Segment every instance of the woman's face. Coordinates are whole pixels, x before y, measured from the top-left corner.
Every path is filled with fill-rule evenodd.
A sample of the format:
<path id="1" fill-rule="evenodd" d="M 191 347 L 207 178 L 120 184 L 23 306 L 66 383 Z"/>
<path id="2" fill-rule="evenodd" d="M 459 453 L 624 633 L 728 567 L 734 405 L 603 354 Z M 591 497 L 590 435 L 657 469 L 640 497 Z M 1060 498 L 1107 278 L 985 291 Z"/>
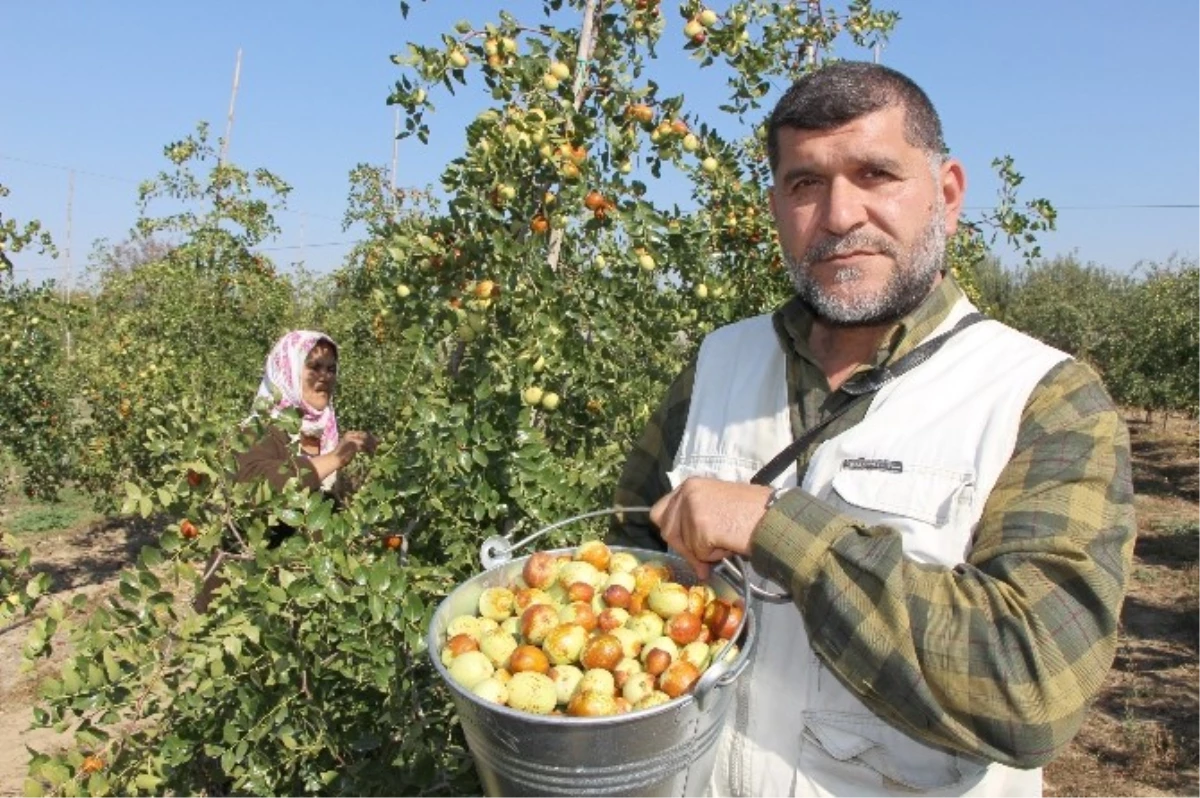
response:
<path id="1" fill-rule="evenodd" d="M 304 365 L 302 380 L 302 399 L 316 411 L 323 411 L 330 403 L 337 380 L 337 357 L 335 349 L 327 343 L 320 342 L 309 352 Z"/>

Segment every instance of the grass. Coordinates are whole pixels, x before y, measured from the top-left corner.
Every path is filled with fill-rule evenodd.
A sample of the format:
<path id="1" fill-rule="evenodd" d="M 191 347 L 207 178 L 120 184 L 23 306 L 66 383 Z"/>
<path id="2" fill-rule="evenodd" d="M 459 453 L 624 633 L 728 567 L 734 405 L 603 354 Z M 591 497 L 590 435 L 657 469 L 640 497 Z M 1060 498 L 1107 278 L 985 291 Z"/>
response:
<path id="1" fill-rule="evenodd" d="M 58 501 L 44 502 L 33 500 L 11 493 L 5 497 L 3 510 L 0 514 L 0 528 L 15 535 L 32 534 L 43 534 L 76 529 L 101 517 L 93 509 L 91 496 L 69 486 L 61 491 Z"/>
<path id="2" fill-rule="evenodd" d="M 1129 754 L 1132 768 L 1142 779 L 1152 779 L 1160 771 L 1176 769 L 1180 765 L 1181 751 L 1169 729 L 1165 724 L 1150 720 L 1139 720 L 1131 712 L 1122 724 L 1122 734 L 1125 747 Z"/>
<path id="3" fill-rule="evenodd" d="M 1159 581 L 1159 576 L 1156 570 L 1149 568 L 1135 566 L 1132 575 L 1133 579 L 1139 582 L 1149 584 L 1153 584 Z"/>
<path id="4" fill-rule="evenodd" d="M 1194 520 L 1184 520 L 1176 519 L 1158 523 L 1154 525 L 1154 531 L 1160 534 L 1172 536 L 1190 536 L 1194 537 L 1200 535 L 1200 521 Z"/>

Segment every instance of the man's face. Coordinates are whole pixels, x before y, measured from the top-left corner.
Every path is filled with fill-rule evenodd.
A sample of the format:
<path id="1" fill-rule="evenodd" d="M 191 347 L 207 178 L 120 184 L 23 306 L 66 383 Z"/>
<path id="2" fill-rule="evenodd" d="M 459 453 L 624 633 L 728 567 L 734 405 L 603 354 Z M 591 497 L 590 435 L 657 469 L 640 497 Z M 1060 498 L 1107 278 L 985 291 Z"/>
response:
<path id="1" fill-rule="evenodd" d="M 825 131 L 805 131 L 789 128 L 779 130 L 779 160 L 770 202 L 783 250 L 797 290 L 825 323 L 838 326 L 862 326 L 892 322 L 914 309 L 940 279 L 946 238 L 955 231 L 965 185 L 961 165 L 951 159 L 935 168 L 924 151 L 905 141 L 903 108 L 891 107 L 862 116 L 843 126 Z"/>

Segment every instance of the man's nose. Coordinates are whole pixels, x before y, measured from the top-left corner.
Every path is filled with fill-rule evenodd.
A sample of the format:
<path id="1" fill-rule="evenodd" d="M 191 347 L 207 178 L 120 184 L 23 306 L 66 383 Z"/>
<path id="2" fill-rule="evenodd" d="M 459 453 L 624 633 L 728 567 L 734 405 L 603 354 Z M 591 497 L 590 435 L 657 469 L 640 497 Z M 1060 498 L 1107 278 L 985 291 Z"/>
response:
<path id="1" fill-rule="evenodd" d="M 850 180 L 836 176 L 828 185 L 824 203 L 822 223 L 826 230 L 834 235 L 843 236 L 853 231 L 867 221 L 867 212 L 866 197 L 863 191 Z"/>

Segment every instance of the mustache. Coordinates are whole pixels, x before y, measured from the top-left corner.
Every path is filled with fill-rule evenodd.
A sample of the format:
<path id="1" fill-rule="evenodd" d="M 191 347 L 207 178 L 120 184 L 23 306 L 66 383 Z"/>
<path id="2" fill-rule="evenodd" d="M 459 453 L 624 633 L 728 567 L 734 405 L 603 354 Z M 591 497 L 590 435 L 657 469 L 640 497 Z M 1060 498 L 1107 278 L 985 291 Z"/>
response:
<path id="1" fill-rule="evenodd" d="M 843 236 L 827 238 L 811 246 L 806 250 L 802 259 L 802 265 L 809 266 L 815 263 L 859 251 L 865 251 L 885 255 L 895 259 L 899 253 L 893 243 L 888 239 L 865 230 L 855 230 Z"/>

